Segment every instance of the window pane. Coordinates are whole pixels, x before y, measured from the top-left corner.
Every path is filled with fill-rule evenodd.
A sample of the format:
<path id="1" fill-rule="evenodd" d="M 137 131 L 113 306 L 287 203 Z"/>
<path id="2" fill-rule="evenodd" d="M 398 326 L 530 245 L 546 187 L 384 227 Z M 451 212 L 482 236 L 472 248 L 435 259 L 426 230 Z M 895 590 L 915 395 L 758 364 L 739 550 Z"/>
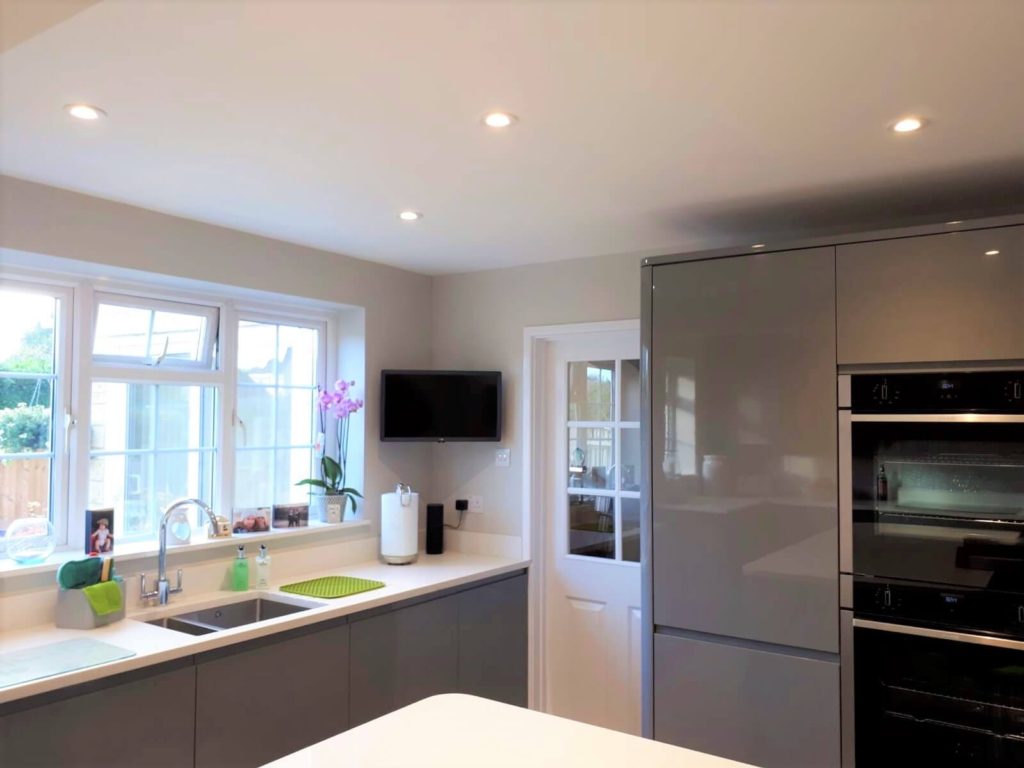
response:
<path id="1" fill-rule="evenodd" d="M 280 446 L 312 444 L 313 440 L 314 398 L 312 390 L 304 389 L 279 389 L 277 403 L 277 440 L 276 444 Z"/>
<path id="2" fill-rule="evenodd" d="M 614 485 L 614 453 L 613 430 L 606 428 L 586 428 L 570 427 L 568 431 L 568 485 L 573 488 L 591 488 L 612 489 Z"/>
<path id="3" fill-rule="evenodd" d="M 318 339 L 318 332 L 314 329 L 283 325 L 279 327 L 277 383 L 282 386 L 298 386 L 313 387 L 316 382 Z"/>
<path id="4" fill-rule="evenodd" d="M 149 345 L 149 356 L 153 359 L 166 353 L 166 358 L 194 361 L 202 359 L 207 320 L 204 316 L 158 311 L 153 316 L 153 329 Z"/>
<path id="5" fill-rule="evenodd" d="M 640 361 L 636 359 L 626 359 L 621 362 L 622 367 L 621 376 L 621 412 L 620 421 L 641 421 L 641 394 Z"/>
<path id="6" fill-rule="evenodd" d="M 0 460 L 0 537 L 14 519 L 27 516 L 50 516 L 51 459 L 47 458 L 36 458 Z"/>
<path id="7" fill-rule="evenodd" d="M 275 389 L 271 387 L 249 386 L 239 386 L 236 407 L 238 416 L 242 423 L 242 428 L 239 437 L 241 447 L 272 447 L 274 443 L 274 425 Z"/>
<path id="8" fill-rule="evenodd" d="M 569 413 L 567 418 L 571 421 L 610 421 L 614 419 L 614 390 L 615 360 L 605 361 L 570 362 L 568 368 Z"/>
<path id="9" fill-rule="evenodd" d="M 615 501 L 612 497 L 578 496 L 571 494 L 568 498 L 569 522 L 569 551 L 573 554 L 612 559 L 615 557 L 615 533 L 614 529 Z"/>
<path id="10" fill-rule="evenodd" d="M 249 383 L 274 384 L 276 380 L 275 366 L 277 326 L 270 324 L 242 321 L 238 327 L 238 346 L 237 353 L 240 384 Z"/>
<path id="11" fill-rule="evenodd" d="M 117 356 L 146 358 L 148 353 L 149 326 L 152 312 L 144 309 L 102 304 L 98 307 L 93 354 Z"/>
<path id="12" fill-rule="evenodd" d="M 281 450 L 276 451 L 275 491 L 273 503 L 303 502 L 308 501 L 309 493 L 309 486 L 297 486 L 296 483 L 303 479 L 311 477 L 312 469 L 312 451 L 308 448 L 303 449 Z"/>
<path id="13" fill-rule="evenodd" d="M 630 498 L 624 498 L 620 500 L 622 536 L 622 560 L 632 562 L 640 562 L 640 499 Z"/>
<path id="14" fill-rule="evenodd" d="M 55 351 L 54 336 L 58 305 L 58 300 L 48 295 L 2 288 L 0 295 L 0 371 L 26 373 L 54 373 L 54 357 Z M 7 407 L 14 395 L 9 396 L 0 387 L 0 407 Z M 15 399 L 14 403 L 28 401 Z"/>
<path id="15" fill-rule="evenodd" d="M 34 392 L 28 404 L 22 401 L 12 406 L 0 407 L 0 454 L 43 453 L 50 453 L 53 430 L 50 404 L 52 383 L 48 381 L 33 381 Z M 18 380 L 22 383 L 27 380 Z"/>
<path id="16" fill-rule="evenodd" d="M 621 490 L 628 491 L 640 491 L 640 465 L 641 453 L 640 432 L 639 428 L 623 428 L 620 432 L 621 472 Z"/>
<path id="17" fill-rule="evenodd" d="M 207 315 L 184 311 L 178 312 L 141 306 L 132 307 L 100 302 L 97 312 L 93 352 L 97 355 L 121 358 L 137 358 L 138 362 L 166 364 L 175 361 L 199 362 L 205 359 L 207 334 L 212 332 Z"/>
<path id="18" fill-rule="evenodd" d="M 92 389 L 92 408 L 89 507 L 113 507 L 115 511 L 115 534 L 130 540 L 157 536 L 160 512 L 171 502 L 183 496 L 198 497 L 210 502 L 214 494 L 216 389 L 194 385 L 129 384 L 122 382 L 95 382 Z"/>
<path id="19" fill-rule="evenodd" d="M 235 487 L 235 509 L 270 506 L 273 502 L 274 450 L 246 451 L 238 451 L 236 458 Z"/>

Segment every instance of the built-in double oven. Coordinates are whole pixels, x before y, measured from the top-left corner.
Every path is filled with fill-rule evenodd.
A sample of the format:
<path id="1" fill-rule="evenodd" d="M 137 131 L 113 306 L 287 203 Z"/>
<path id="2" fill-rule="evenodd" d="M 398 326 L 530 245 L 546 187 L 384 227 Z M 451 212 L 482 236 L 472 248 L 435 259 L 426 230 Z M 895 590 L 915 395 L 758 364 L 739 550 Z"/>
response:
<path id="1" fill-rule="evenodd" d="M 973 766 L 1024 766 L 1024 370 L 848 374 L 839 377 L 841 623 L 844 768 L 896 765 Z"/>

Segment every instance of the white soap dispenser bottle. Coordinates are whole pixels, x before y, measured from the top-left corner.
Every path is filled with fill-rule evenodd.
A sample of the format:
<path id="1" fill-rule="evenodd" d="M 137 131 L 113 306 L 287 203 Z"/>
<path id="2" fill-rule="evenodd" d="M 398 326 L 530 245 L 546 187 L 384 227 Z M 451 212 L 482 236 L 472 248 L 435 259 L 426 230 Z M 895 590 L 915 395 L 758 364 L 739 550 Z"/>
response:
<path id="1" fill-rule="evenodd" d="M 261 544 L 258 551 L 255 562 L 256 566 L 256 585 L 257 589 L 265 589 L 269 588 L 270 574 L 270 558 L 265 544 Z"/>

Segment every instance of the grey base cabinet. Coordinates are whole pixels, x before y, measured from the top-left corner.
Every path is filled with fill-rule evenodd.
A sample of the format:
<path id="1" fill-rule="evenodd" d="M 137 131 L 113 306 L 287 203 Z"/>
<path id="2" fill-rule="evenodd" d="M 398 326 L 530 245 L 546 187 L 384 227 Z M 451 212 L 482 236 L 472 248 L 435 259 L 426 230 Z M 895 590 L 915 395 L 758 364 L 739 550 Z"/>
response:
<path id="1" fill-rule="evenodd" d="M 458 682 L 458 595 L 451 595 L 352 622 L 351 705 L 351 725 L 355 726 L 429 696 L 456 691 Z"/>
<path id="2" fill-rule="evenodd" d="M 654 739 L 767 768 L 829 768 L 840 765 L 839 663 L 826 660 L 671 635 L 655 634 L 653 673 L 654 697 Z"/>
<path id="3" fill-rule="evenodd" d="M 520 706 L 527 707 L 527 685 L 528 641 L 527 628 L 523 619 L 527 614 L 527 592 L 526 575 L 476 588 L 459 594 L 459 631 L 458 688 L 460 692 Z"/>
<path id="4" fill-rule="evenodd" d="M 527 699 L 527 576 L 520 572 L 338 619 L 326 621 L 69 689 L 0 705 L 0 768 L 254 768 L 436 693 L 464 692 L 524 706 Z"/>
<path id="5" fill-rule="evenodd" d="M 77 689 L 77 695 L 60 700 L 44 697 L 39 705 L 18 711 L 0 710 L 0 764 L 6 768 L 139 768 L 186 768 L 193 765 L 195 708 L 195 670 L 189 659 L 187 664 L 171 671 L 132 673 L 88 692 L 82 692 L 84 686 Z"/>
<path id="6" fill-rule="evenodd" d="M 324 629 L 319 628 L 256 642 L 239 652 L 230 648 L 197 659 L 196 671 L 195 768 L 238 768 L 258 766 L 339 733 L 349 726 L 349 626 L 344 624 Z"/>

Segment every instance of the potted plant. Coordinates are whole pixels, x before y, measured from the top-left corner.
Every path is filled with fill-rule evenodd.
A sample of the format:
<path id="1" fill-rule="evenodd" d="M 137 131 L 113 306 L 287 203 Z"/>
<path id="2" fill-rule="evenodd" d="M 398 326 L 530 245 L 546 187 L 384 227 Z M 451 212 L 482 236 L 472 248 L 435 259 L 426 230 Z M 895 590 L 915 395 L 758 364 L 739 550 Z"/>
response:
<path id="1" fill-rule="evenodd" d="M 357 499 L 363 499 L 362 494 L 354 488 L 345 486 L 346 477 L 350 416 L 360 410 L 364 404 L 361 399 L 350 397 L 350 391 L 356 382 L 338 380 L 332 390 L 318 388 L 317 408 L 319 412 L 322 455 L 320 461 L 320 477 L 301 480 L 297 485 L 306 485 L 319 490 L 311 499 L 311 508 L 320 510 L 321 520 L 330 523 L 341 523 L 350 500 L 354 514 L 357 510 Z M 323 443 L 328 415 L 336 420 L 337 458 L 327 455 L 326 447 Z"/>

